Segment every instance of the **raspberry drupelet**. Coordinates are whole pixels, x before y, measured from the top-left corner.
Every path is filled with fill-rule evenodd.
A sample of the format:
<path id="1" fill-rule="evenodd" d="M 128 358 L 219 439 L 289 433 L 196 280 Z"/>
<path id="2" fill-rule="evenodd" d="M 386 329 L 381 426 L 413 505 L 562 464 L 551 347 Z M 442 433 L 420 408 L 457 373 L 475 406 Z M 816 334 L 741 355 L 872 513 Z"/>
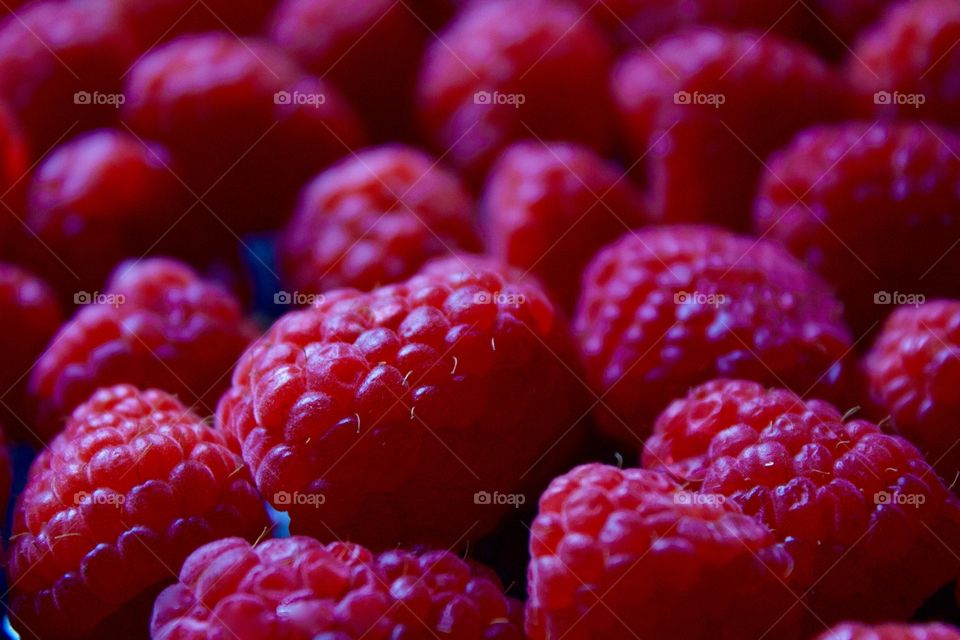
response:
<path id="1" fill-rule="evenodd" d="M 297 536 L 252 545 L 239 538 L 220 539 L 196 550 L 183 565 L 179 583 L 167 588 L 156 600 L 151 625 L 153 640 L 203 640 L 240 634 L 246 640 L 311 640 L 317 638 L 356 640 L 363 638 L 455 638 L 459 640 L 522 640 L 521 603 L 506 597 L 493 572 L 444 551 L 431 551 L 420 554 L 398 549 L 377 554 L 355 544 L 340 541 L 325 545 L 312 538 Z"/>
<path id="2" fill-rule="evenodd" d="M 960 632 L 954 627 L 939 623 L 918 624 L 896 623 L 889 623 L 872 626 L 858 623 L 843 623 L 819 635 L 816 640 L 960 640 Z"/>
<path id="3" fill-rule="evenodd" d="M 12 624 L 22 634 L 45 638 L 141 638 L 146 635 L 150 607 L 158 590 L 173 581 L 184 559 L 199 546 L 226 536 L 241 536 L 252 540 L 263 534 L 268 522 L 263 504 L 238 456 L 228 448 L 224 434 L 209 427 L 169 394 L 155 390 L 141 391 L 127 384 L 101 389 L 75 411 L 63 432 L 33 461 L 24 491 L 18 498 L 8 565 L 12 589 L 9 602 Z"/>
<path id="4" fill-rule="evenodd" d="M 128 25 L 137 35 L 143 49 L 147 49 L 164 40 L 168 40 L 184 34 L 220 30 L 242 35 L 250 35 L 260 32 L 273 5 L 272 0 L 204 0 L 198 3 L 191 0 L 114 0 L 122 9 Z"/>

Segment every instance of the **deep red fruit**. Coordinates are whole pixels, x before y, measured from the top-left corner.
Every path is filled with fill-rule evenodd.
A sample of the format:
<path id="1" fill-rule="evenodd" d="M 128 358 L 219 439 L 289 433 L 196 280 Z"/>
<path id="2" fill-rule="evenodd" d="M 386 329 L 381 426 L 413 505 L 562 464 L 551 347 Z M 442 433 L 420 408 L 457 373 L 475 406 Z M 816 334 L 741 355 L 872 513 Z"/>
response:
<path id="1" fill-rule="evenodd" d="M 316 307 L 286 314 L 247 352 L 234 371 L 233 388 L 220 402 L 218 420 L 237 437 L 263 495 L 277 508 L 290 512 L 292 530 L 328 539 L 333 535 L 379 549 L 426 544 L 439 548 L 461 547 L 491 530 L 509 510 L 529 501 L 525 492 L 539 490 L 539 482 L 567 462 L 568 450 L 578 444 L 582 389 L 568 364 L 572 350 L 567 329 L 542 291 L 533 282 L 516 283 L 517 272 L 484 259 L 455 257 L 434 262 L 409 281 L 363 293 L 351 290 L 330 291 Z"/>
<path id="2" fill-rule="evenodd" d="M 520 603 L 506 597 L 493 572 L 464 561 L 449 552 L 435 551 L 417 554 L 402 550 L 374 554 L 359 545 L 339 541 L 325 545 L 310 537 L 295 537 L 269 540 L 254 547 L 238 537 L 219 540 L 196 550 L 182 566 L 180 583 L 167 588 L 156 600 L 151 625 L 151 637 L 157 640 L 202 640 L 239 634 L 246 640 L 310 640 L 317 638 L 352 640 L 363 638 L 455 638 L 459 640 L 521 640 Z"/>
<path id="3" fill-rule="evenodd" d="M 284 0 L 278 4 L 271 21 L 270 32 L 272 40 L 289 52 L 309 71 L 335 84 L 358 110 L 378 140 L 395 140 L 399 137 L 411 137 L 415 131 L 412 98 L 415 90 L 417 70 L 429 32 L 418 15 L 419 9 L 414 3 L 391 0 L 361 0 L 350 3 L 350 10 L 345 10 L 341 0 Z"/>
<path id="4" fill-rule="evenodd" d="M 31 3 L 0 24 L 0 98 L 12 108 L 28 135 L 32 156 L 38 157 L 47 151 L 52 145 L 68 135 L 117 121 L 119 105 L 124 99 L 121 93 L 121 78 L 137 55 L 137 42 L 123 27 L 123 19 L 112 0 L 48 0 Z"/>
<path id="5" fill-rule="evenodd" d="M 937 300 L 915 307 L 900 307 L 889 317 L 864 362 L 872 400 L 882 409 L 881 414 L 891 416 L 896 429 L 925 453 L 928 460 L 945 480 L 954 486 L 960 470 L 960 448 L 956 444 L 960 437 L 960 399 L 955 392 L 960 384 L 960 301 Z"/>
<path id="6" fill-rule="evenodd" d="M 159 588 L 173 580 L 183 560 L 198 546 L 225 536 L 238 535 L 254 540 L 267 526 L 265 511 L 248 474 L 238 457 L 226 445 L 223 434 L 209 427 L 170 395 L 156 390 L 140 391 L 128 384 L 101 389 L 75 411 L 66 428 L 33 462 L 24 491 L 18 499 L 8 568 L 13 590 L 10 597 L 11 621 L 23 637 L 31 635 L 42 638 L 145 637 L 149 615 L 145 610 Z"/>
<path id="7" fill-rule="evenodd" d="M 156 49 L 140 59 L 126 78 L 124 115 L 141 136 L 159 141 L 169 147 L 184 172 L 183 178 L 211 210 L 201 205 L 200 212 L 216 219 L 232 234 L 278 227 L 287 216 L 297 192 L 307 178 L 333 160 L 361 143 L 362 137 L 357 120 L 337 92 L 325 82 L 306 75 L 281 51 L 256 40 L 241 41 L 226 32 L 182 37 Z"/>
<path id="8" fill-rule="evenodd" d="M 956 274 L 960 266 L 960 252 L 953 249 L 960 235 L 960 156 L 960 139 L 948 131 L 926 124 L 855 123 L 815 128 L 798 136 L 791 145 L 773 157 L 761 184 L 754 210 L 755 231 L 783 244 L 811 268 L 821 274 L 837 291 L 852 325 L 860 334 L 871 328 L 899 302 L 912 302 L 918 295 L 956 295 Z"/>
<path id="9" fill-rule="evenodd" d="M 960 640 L 960 631 L 953 627 L 941 623 L 920 624 L 890 623 L 873 626 L 857 623 L 843 623 L 817 636 L 817 640 Z"/>
<path id="10" fill-rule="evenodd" d="M 848 76 L 861 95 L 865 107 L 880 116 L 891 116 L 909 119 L 934 120 L 948 126 L 960 126 L 960 87 L 957 82 L 960 71 L 960 52 L 954 46 L 960 38 L 960 4 L 952 0 L 921 0 L 901 3 L 890 10 L 883 19 L 860 39 L 846 61 Z"/>
<path id="11" fill-rule="evenodd" d="M 583 465 L 554 480 L 540 500 L 540 510 L 532 526 L 526 628 L 532 640 L 614 638 L 678 638 L 700 640 L 716 638 L 755 638 L 767 633 L 782 639 L 799 638 L 790 606 L 796 602 L 786 585 L 790 572 L 790 559 L 760 522 L 744 515 L 732 502 L 698 500 L 663 474 L 641 469 L 621 469 L 597 464 Z"/>
<path id="12" fill-rule="evenodd" d="M 903 438 L 883 434 L 878 426 L 864 420 L 847 420 L 834 406 L 819 400 L 805 401 L 792 392 L 743 381 L 716 380 L 693 389 L 687 397 L 676 401 L 658 418 L 653 435 L 647 442 L 643 457 L 644 467 L 668 471 L 694 490 L 731 500 L 767 525 L 793 559 L 792 580 L 807 606 L 803 607 L 810 633 L 829 623 L 851 618 L 868 621 L 909 618 L 927 597 L 956 577 L 960 564 L 952 550 L 960 541 L 960 505 L 916 449 Z"/>
<path id="13" fill-rule="evenodd" d="M 187 33 L 225 30 L 235 34 L 245 35 L 260 32 L 273 4 L 272 0 L 204 0 L 200 2 L 193 0 L 113 0 L 122 8 L 145 49 L 165 40 Z"/>
<path id="14" fill-rule="evenodd" d="M 652 215 L 662 222 L 713 222 L 740 229 L 749 225 L 749 208 L 767 155 L 787 143 L 796 132 L 813 123 L 843 118 L 849 112 L 847 94 L 837 74 L 805 48 L 770 35 L 698 30 L 666 38 L 652 49 L 642 48 L 624 58 L 613 74 L 612 87 L 633 158 L 642 159 L 651 199 Z"/>
<path id="15" fill-rule="evenodd" d="M 4 524 L 7 519 L 6 515 L 11 493 L 11 487 L 13 476 L 12 462 L 7 447 L 7 441 L 2 429 L 0 429 L 0 524 Z"/>
<path id="16" fill-rule="evenodd" d="M 606 80 L 611 56 L 603 37 L 577 6 L 555 0 L 491 0 L 469 4 L 428 47 L 419 79 L 418 100 L 421 122 L 436 146 L 475 178 L 480 178 L 502 149 L 513 140 L 535 137 L 545 140 L 561 139 L 585 144 L 604 152 L 612 143 L 611 108 Z"/>
<path id="17" fill-rule="evenodd" d="M 712 227 L 674 226 L 633 232 L 600 252 L 587 269 L 574 323 L 589 378 L 596 392 L 602 394 L 598 417 L 606 433 L 633 450 L 649 430 L 659 411 L 694 385 L 716 377 L 739 377 L 788 386 L 799 393 L 824 396 L 844 402 L 851 391 L 850 337 L 841 320 L 841 308 L 824 284 L 774 243 L 740 236 Z"/>
<path id="18" fill-rule="evenodd" d="M 223 390 L 229 386 L 229 374 L 235 362 L 256 334 L 253 325 L 245 320 L 242 311 L 233 296 L 216 284 L 202 279 L 187 266 L 170 259 L 153 258 L 139 262 L 122 263 L 116 270 L 105 292 L 79 292 L 76 300 L 85 306 L 59 331 L 30 374 L 30 391 L 38 408 L 38 436 L 45 441 L 60 431 L 64 417 L 99 387 L 127 382 L 142 387 L 156 387 L 178 395 L 183 402 L 205 414 L 211 412 Z"/>
<path id="19" fill-rule="evenodd" d="M 572 310 L 579 292 L 580 276 L 585 266 L 598 250 L 627 231 L 644 224 L 645 212 L 641 197 L 633 188 L 621 169 L 583 146 L 567 143 L 520 142 L 509 148 L 492 169 L 489 175 L 483 202 L 484 224 L 490 252 L 505 261 L 539 276 L 565 308 Z"/>
<path id="20" fill-rule="evenodd" d="M 303 189 L 296 212 L 284 231 L 279 244 L 279 260 L 289 286 L 301 292 L 321 293 L 333 288 L 350 287 L 366 290 L 412 276 L 424 262 L 435 256 L 480 249 L 474 226 L 473 203 L 458 177 L 425 153 L 414 148 L 392 145 L 372 148 L 346 158 L 318 176 Z"/>
<path id="21" fill-rule="evenodd" d="M 22 224 L 26 178 L 29 171 L 28 150 L 27 142 L 9 109 L 0 104 L 0 255 L 9 256 L 17 243 L 16 239 L 25 234 Z"/>

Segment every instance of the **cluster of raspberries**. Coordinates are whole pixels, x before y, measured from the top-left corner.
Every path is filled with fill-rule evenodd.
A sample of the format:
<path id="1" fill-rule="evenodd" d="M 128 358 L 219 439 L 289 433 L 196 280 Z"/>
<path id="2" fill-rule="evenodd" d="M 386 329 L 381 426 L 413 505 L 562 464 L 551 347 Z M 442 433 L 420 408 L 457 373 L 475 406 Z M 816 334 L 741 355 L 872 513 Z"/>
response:
<path id="1" fill-rule="evenodd" d="M 960 640 L 960 0 L 8 0 L 0 4 L 0 562 L 5 575 L 3 635 L 43 640 Z"/>

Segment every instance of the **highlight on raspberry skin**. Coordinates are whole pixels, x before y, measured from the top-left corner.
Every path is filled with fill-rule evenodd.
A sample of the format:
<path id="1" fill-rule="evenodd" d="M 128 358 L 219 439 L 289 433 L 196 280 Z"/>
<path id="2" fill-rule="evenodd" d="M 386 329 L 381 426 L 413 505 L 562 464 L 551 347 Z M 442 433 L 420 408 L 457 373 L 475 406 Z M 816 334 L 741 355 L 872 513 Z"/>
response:
<path id="1" fill-rule="evenodd" d="M 816 640 L 960 640 L 960 633 L 956 628 L 943 624 L 932 623 L 928 624 L 910 624 L 890 623 L 870 626 L 856 623 L 843 623 L 819 635 Z"/>

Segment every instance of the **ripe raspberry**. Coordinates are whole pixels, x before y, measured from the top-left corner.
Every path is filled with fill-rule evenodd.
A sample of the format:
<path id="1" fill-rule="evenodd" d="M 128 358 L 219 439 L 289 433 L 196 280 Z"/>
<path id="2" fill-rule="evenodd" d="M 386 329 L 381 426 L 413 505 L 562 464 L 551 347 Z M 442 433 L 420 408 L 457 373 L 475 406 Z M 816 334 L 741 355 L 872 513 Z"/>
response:
<path id="1" fill-rule="evenodd" d="M 664 222 L 714 222 L 740 229 L 748 227 L 748 213 L 765 156 L 787 143 L 796 132 L 815 122 L 840 119 L 848 113 L 848 98 L 838 75 L 803 47 L 769 35 L 698 30 L 666 38 L 653 49 L 641 49 L 625 57 L 614 72 L 612 86 L 633 155 L 644 160 L 653 216 Z"/>
<path id="2" fill-rule="evenodd" d="M 124 114 L 142 137 L 158 140 L 172 151 L 193 191 L 211 207 L 213 215 L 235 233 L 275 228 L 281 224 L 303 182 L 321 168 L 362 141 L 358 122 L 340 96 L 328 84 L 304 74 L 284 53 L 267 44 L 252 40 L 243 42 L 229 34 L 213 33 L 196 36 L 185 36 L 160 47 L 140 59 L 126 78 Z"/>
<path id="3" fill-rule="evenodd" d="M 580 9 L 565 2 L 550 0 L 492 0 L 469 4 L 428 48 L 420 75 L 417 99 L 422 123 L 438 147 L 448 153 L 454 163 L 479 178 L 505 146 L 515 140 L 535 136 L 545 140 L 560 139 L 582 143 L 604 152 L 612 142 L 611 111 L 606 80 L 611 56 L 600 32 L 584 17 Z"/>
<path id="4" fill-rule="evenodd" d="M 881 116 L 896 116 L 912 119 L 934 120 L 949 126 L 960 126 L 960 93 L 957 88 L 957 77 L 960 72 L 960 52 L 953 47 L 960 38 L 960 4 L 952 0 L 921 0 L 902 3 L 891 9 L 883 19 L 860 39 L 847 61 L 848 76 L 860 94 L 865 107 Z"/>
<path id="5" fill-rule="evenodd" d="M 898 308 L 889 318 L 864 362 L 872 400 L 883 410 L 882 415 L 890 415 L 898 431 L 922 450 L 930 462 L 947 482 L 954 483 L 960 470 L 960 453 L 956 444 L 960 436 L 960 403 L 956 391 L 960 378 L 960 302 L 944 300 L 926 302 L 923 306 Z"/>
<path id="6" fill-rule="evenodd" d="M 245 320 L 235 299 L 215 283 L 203 280 L 187 266 L 172 260 L 157 258 L 119 265 L 104 293 L 93 299 L 91 293 L 77 300 L 90 305 L 81 309 L 58 333 L 31 373 L 29 387 L 38 408 L 38 434 L 44 441 L 59 432 L 63 418 L 97 389 L 104 386 L 126 382 L 143 387 L 156 387 L 179 395 L 184 402 L 198 406 L 200 411 L 209 413 L 224 389 L 229 386 L 229 371 L 255 335 L 254 327 Z"/>
<path id="7" fill-rule="evenodd" d="M 864 420 L 847 420 L 834 406 L 819 400 L 805 401 L 792 392 L 745 381 L 715 380 L 694 389 L 686 398 L 675 401 L 657 420 L 653 437 L 648 440 L 643 457 L 644 467 L 667 471 L 706 495 L 724 496 L 767 525 L 793 559 L 792 579 L 810 611 L 810 628 L 849 618 L 867 621 L 908 618 L 929 596 L 956 577 L 960 564 L 952 550 L 960 541 L 960 505 L 919 453 L 907 440 L 882 433 L 876 425 Z"/>
<path id="8" fill-rule="evenodd" d="M 776 546 L 769 530 L 731 503 L 695 500 L 664 474 L 638 469 L 623 470 L 598 464 L 583 465 L 554 480 L 540 500 L 540 510 L 531 528 L 529 577 L 526 627 L 531 640 L 563 637 L 575 640 L 598 638 L 755 638 L 769 632 L 778 638 L 796 638 L 790 610 L 794 600 L 786 584 L 790 571 L 790 557 Z"/>
<path id="9" fill-rule="evenodd" d="M 521 640 L 520 603 L 506 597 L 493 572 L 464 561 L 449 552 L 433 551 L 420 555 L 399 549 L 376 555 L 358 545 L 341 541 L 326 545 L 307 537 L 295 537 L 269 540 L 254 547 L 240 538 L 221 539 L 196 550 L 183 565 L 179 583 L 167 588 L 157 599 L 151 623 L 151 637 L 157 640 L 203 640 L 240 634 L 246 640 L 335 638 L 339 640 L 366 638 L 456 638 L 460 640 Z M 272 586 L 264 588 L 266 578 Z"/>
<path id="10" fill-rule="evenodd" d="M 191 0 L 117 0 L 145 48 L 154 45 L 161 40 L 166 40 L 182 34 L 218 30 L 226 30 L 238 34 L 253 34 L 259 32 L 273 4 L 272 0 L 205 0 L 198 2 Z"/>
<path id="11" fill-rule="evenodd" d="M 818 636 L 816 640 L 960 640 L 960 632 L 954 628 L 940 623 L 920 624 L 891 623 L 872 626 L 856 623 L 844 623 Z"/>
<path id="12" fill-rule="evenodd" d="M 450 258 L 433 262 L 409 281 L 363 293 L 351 290 L 334 291 L 313 308 L 286 314 L 247 352 L 234 371 L 233 388 L 220 402 L 218 420 L 236 435 L 263 495 L 291 517 L 291 530 L 329 539 L 331 533 L 379 549 L 423 543 L 441 548 L 459 547 L 491 530 L 509 509 L 525 500 L 524 491 L 539 490 L 539 480 L 567 462 L 568 449 L 577 446 L 583 405 L 579 383 L 566 364 L 572 351 L 566 328 L 541 290 L 531 282 L 516 283 L 516 272 L 478 258 Z"/>
<path id="13" fill-rule="evenodd" d="M 320 293 L 337 287 L 353 287 L 366 290 L 409 277 L 431 257 L 459 250 L 478 250 L 479 244 L 473 225 L 473 202 L 456 175 L 439 166 L 432 158 L 416 149 L 393 145 L 372 148 L 346 158 L 318 176 L 302 190 L 298 208 L 282 235 L 279 245 L 279 260 L 289 285 L 301 291 Z"/>
<path id="14" fill-rule="evenodd" d="M 268 524 L 262 503 L 239 457 L 227 447 L 223 433 L 210 428 L 169 394 L 155 390 L 141 391 L 128 384 L 101 389 L 75 411 L 63 432 L 35 459 L 17 504 L 8 569 L 13 590 L 10 602 L 11 621 L 21 632 L 42 638 L 127 637 L 117 629 L 143 629 L 137 637 L 145 637 L 149 606 L 158 590 L 173 578 L 184 560 L 195 548 L 224 536 L 237 535 L 255 539 Z"/>
<path id="15" fill-rule="evenodd" d="M 18 237 L 24 235 L 21 222 L 24 207 L 25 177 L 28 173 L 28 147 L 19 125 L 15 120 L 10 110 L 0 104 L 0 254 L 8 256 L 17 243 Z"/>
<path id="16" fill-rule="evenodd" d="M 861 333 L 872 327 L 890 310 L 890 302 L 899 294 L 949 295 L 956 290 L 956 273 L 960 265 L 960 252 L 951 250 L 960 234 L 960 192 L 955 188 L 960 177 L 960 137 L 924 124 L 853 123 L 815 128 L 798 136 L 791 145 L 774 156 L 761 183 L 754 209 L 754 222 L 757 232 L 779 241 L 832 285 L 844 303 L 848 320 Z"/>
<path id="17" fill-rule="evenodd" d="M 541 144 L 537 142 L 521 142 L 509 148 L 490 172 L 484 198 L 484 219 L 490 252 L 499 258 L 538 275 L 567 309 L 573 309 L 579 290 L 580 275 L 592 256 L 602 247 L 628 230 L 642 225 L 645 217 L 641 197 L 631 186 L 619 168 L 603 159 L 586 147 L 568 143 Z"/>
<path id="18" fill-rule="evenodd" d="M 114 2 L 97 0 L 51 0 L 27 4 L 15 17 L 6 19 L 0 27 L 0 97 L 12 108 L 28 135 L 34 157 L 40 156 L 65 135 L 116 121 L 122 76 L 137 54 L 136 42 L 123 27 L 123 22 Z"/>
<path id="19" fill-rule="evenodd" d="M 692 386 L 715 377 L 741 377 L 771 384 L 784 384 L 797 391 L 844 401 L 851 390 L 850 336 L 841 321 L 841 308 L 822 282 L 776 245 L 708 227 L 676 226 L 644 230 L 628 235 L 600 252 L 587 269 L 574 323 L 589 378 L 597 393 L 604 393 L 599 418 L 606 433 L 634 451 L 638 440 L 647 434 L 655 417 L 671 399 L 680 397 Z"/>
<path id="20" fill-rule="evenodd" d="M 415 91 L 417 70 L 428 33 L 417 14 L 418 8 L 407 3 L 393 0 L 363 0 L 352 3 L 348 12 L 339 0 L 282 0 L 274 11 L 269 30 L 273 41 L 288 51 L 309 71 L 334 83 L 364 117 L 378 140 L 396 140 L 398 135 L 412 138 L 414 126 L 413 106 L 411 98 Z"/>

